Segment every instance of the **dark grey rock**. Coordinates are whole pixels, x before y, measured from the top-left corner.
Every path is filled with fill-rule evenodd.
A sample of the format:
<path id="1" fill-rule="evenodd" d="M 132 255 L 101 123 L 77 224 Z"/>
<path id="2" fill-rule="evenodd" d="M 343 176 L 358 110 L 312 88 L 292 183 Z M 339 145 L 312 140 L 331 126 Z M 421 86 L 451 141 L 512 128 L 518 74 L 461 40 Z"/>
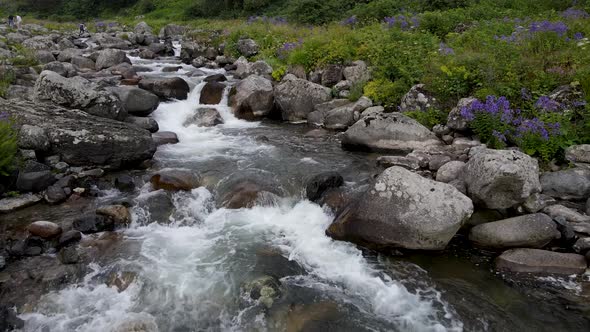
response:
<path id="1" fill-rule="evenodd" d="M 339 173 L 335 172 L 326 172 L 315 175 L 307 181 L 306 187 L 306 191 L 307 197 L 310 201 L 315 202 L 320 199 L 325 192 L 330 189 L 339 187 L 344 184 L 344 179 Z"/>
<path id="2" fill-rule="evenodd" d="M 17 180 L 16 185 L 17 190 L 24 192 L 39 192 L 44 190 L 51 185 L 56 182 L 55 176 L 49 171 L 39 171 L 41 172 L 19 173 Z"/>

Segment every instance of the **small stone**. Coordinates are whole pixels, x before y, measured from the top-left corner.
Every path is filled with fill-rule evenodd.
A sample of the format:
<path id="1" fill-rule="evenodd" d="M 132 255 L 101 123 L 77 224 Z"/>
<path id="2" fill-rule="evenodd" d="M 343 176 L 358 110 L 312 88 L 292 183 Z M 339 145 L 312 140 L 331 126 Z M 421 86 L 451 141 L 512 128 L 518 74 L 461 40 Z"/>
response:
<path id="1" fill-rule="evenodd" d="M 506 251 L 499 256 L 495 261 L 497 270 L 504 270 L 513 272 L 530 273 L 561 274 L 561 275 L 582 274 L 587 269 L 587 264 L 584 256 L 578 254 L 568 253 L 561 253 L 544 250 L 519 248 Z"/>
<path id="2" fill-rule="evenodd" d="M 527 199 L 523 204 L 525 210 L 530 213 L 535 213 L 541 210 L 550 205 L 558 203 L 555 199 L 547 195 L 542 194 L 538 193 L 535 193 L 530 196 Z"/>
<path id="3" fill-rule="evenodd" d="M 138 275 L 134 272 L 129 271 L 125 271 L 120 273 L 113 273 L 111 274 L 107 283 L 108 287 L 116 287 L 118 292 L 124 292 L 136 279 Z"/>
<path id="4" fill-rule="evenodd" d="M 152 138 L 157 147 L 158 146 L 159 146 L 167 144 L 175 144 L 179 142 L 178 138 L 176 134 L 172 132 L 161 131 L 152 134 Z"/>
<path id="5" fill-rule="evenodd" d="M 135 188 L 135 184 L 132 177 L 128 175 L 120 175 L 114 180 L 114 184 L 117 189 L 123 192 L 132 192 Z"/>
<path id="6" fill-rule="evenodd" d="M 573 248 L 576 253 L 583 254 L 587 253 L 590 249 L 590 237 L 585 237 L 587 238 L 581 238 L 576 241 L 572 248 Z"/>
<path id="7" fill-rule="evenodd" d="M 64 172 L 68 169 L 69 165 L 67 163 L 63 162 L 60 162 L 54 165 L 54 169 L 60 172 Z"/>
<path id="8" fill-rule="evenodd" d="M 97 168 L 98 169 L 93 169 L 81 172 L 79 175 L 80 178 L 88 177 L 92 177 L 97 178 L 102 177 L 104 174 L 105 173 L 103 169 Z"/>
<path id="9" fill-rule="evenodd" d="M 114 222 L 118 224 L 128 225 L 131 221 L 131 215 L 129 211 L 126 206 L 120 205 L 113 205 L 109 206 L 99 207 L 96 211 L 97 214 L 106 216 L 113 219 Z"/>
<path id="10" fill-rule="evenodd" d="M 55 185 L 51 185 L 46 191 L 44 197 L 47 203 L 52 204 L 58 204 L 66 200 L 67 196 L 65 192 L 61 187 Z"/>
<path id="11" fill-rule="evenodd" d="M 77 218 L 74 220 L 73 225 L 74 229 L 78 230 L 84 234 L 88 234 L 100 232 L 105 231 L 110 231 L 114 230 L 114 221 L 106 216 L 94 214 L 89 214 Z"/>
<path id="12" fill-rule="evenodd" d="M 552 205 L 543 209 L 543 212 L 555 219 L 556 218 L 561 216 L 570 222 L 579 223 L 586 222 L 590 222 L 590 216 L 583 215 L 575 210 L 569 208 L 562 205 Z"/>
<path id="13" fill-rule="evenodd" d="M 35 236 L 38 236 L 42 238 L 47 239 L 53 238 L 59 236 L 62 232 L 62 228 L 58 225 L 52 222 L 46 221 L 37 221 L 30 224 L 27 229 L 28 229 L 29 233 Z"/>
<path id="14" fill-rule="evenodd" d="M 459 178 L 462 176 L 466 163 L 459 161 L 450 161 L 439 167 L 437 172 L 436 179 L 437 181 L 447 183 Z"/>
<path id="15" fill-rule="evenodd" d="M 81 232 L 76 230 L 69 230 L 69 231 L 62 233 L 58 241 L 58 247 L 65 247 L 70 245 L 76 243 L 81 240 L 82 236 Z"/>
<path id="16" fill-rule="evenodd" d="M 419 159 L 413 157 L 393 156 L 381 156 L 376 159 L 378 165 L 382 167 L 387 168 L 394 166 L 399 166 L 405 168 L 409 170 L 416 170 L 420 169 Z"/>
<path id="17" fill-rule="evenodd" d="M 72 246 L 68 246 L 70 247 L 65 247 L 60 250 L 58 254 L 58 258 L 62 264 L 77 264 L 80 258 L 78 252 L 76 248 Z"/>

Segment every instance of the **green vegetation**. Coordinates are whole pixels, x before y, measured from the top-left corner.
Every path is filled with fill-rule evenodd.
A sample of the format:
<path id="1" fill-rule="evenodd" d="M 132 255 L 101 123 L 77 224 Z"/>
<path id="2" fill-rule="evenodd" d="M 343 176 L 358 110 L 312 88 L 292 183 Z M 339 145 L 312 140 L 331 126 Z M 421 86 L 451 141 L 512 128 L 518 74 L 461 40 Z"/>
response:
<path id="1" fill-rule="evenodd" d="M 9 175 L 15 165 L 15 161 L 17 150 L 17 137 L 16 133 L 13 128 L 13 124 L 8 114 L 0 113 L 0 175 L 4 176 Z"/>

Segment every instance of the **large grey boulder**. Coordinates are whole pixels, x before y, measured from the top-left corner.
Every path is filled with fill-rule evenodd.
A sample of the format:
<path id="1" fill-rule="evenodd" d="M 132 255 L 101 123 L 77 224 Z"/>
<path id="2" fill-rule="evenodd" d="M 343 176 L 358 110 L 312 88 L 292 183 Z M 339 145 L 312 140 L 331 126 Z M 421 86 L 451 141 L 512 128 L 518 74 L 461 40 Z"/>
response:
<path id="1" fill-rule="evenodd" d="M 306 120 L 309 113 L 313 111 L 315 105 L 329 101 L 332 97 L 329 89 L 318 84 L 313 83 L 303 79 L 299 79 L 291 75 L 288 75 L 280 84 L 275 87 L 275 100 L 276 104 L 281 111 L 282 119 L 286 121 L 296 122 Z"/>
<path id="2" fill-rule="evenodd" d="M 541 188 L 539 180 L 539 168 L 537 160 L 519 151 L 509 150 L 480 149 L 466 164 L 464 177 L 469 195 L 475 202 L 492 209 L 498 209 L 509 208 L 524 201 L 534 193 L 540 192 Z"/>
<path id="3" fill-rule="evenodd" d="M 88 69 L 93 70 L 97 67 L 96 66 L 95 62 L 91 59 L 87 57 L 81 56 L 73 56 L 70 61 L 71 61 L 71 64 L 80 69 Z"/>
<path id="4" fill-rule="evenodd" d="M 40 75 L 35 85 L 34 94 L 35 101 L 48 101 L 61 106 L 80 109 L 90 114 L 105 118 L 116 119 L 125 119 L 126 112 L 121 106 L 119 99 L 111 93 L 99 88 L 97 85 L 81 77 L 65 78 L 54 72 L 50 71 L 43 71 Z"/>
<path id="5" fill-rule="evenodd" d="M 18 139 L 18 144 L 19 148 L 27 150 L 42 151 L 47 151 L 50 147 L 49 139 L 46 131 L 42 128 L 37 126 L 27 125 L 25 124 L 20 127 Z"/>
<path id="6" fill-rule="evenodd" d="M 372 106 L 372 101 L 366 97 L 362 97 L 357 101 L 348 105 L 344 106 L 338 107 L 327 112 L 323 120 L 323 124 L 325 128 L 335 130 L 345 130 L 359 120 L 361 113 L 366 109 Z"/>
<path id="7" fill-rule="evenodd" d="M 327 234 L 337 239 L 346 240 L 379 247 L 394 247 L 412 249 L 439 250 L 444 248 L 466 220 L 473 214 L 473 205 L 470 199 L 461 193 L 451 185 L 433 181 L 422 177 L 401 167 L 392 167 L 385 170 L 367 192 L 362 195 L 360 199 L 345 209 L 328 229 Z"/>
<path id="8" fill-rule="evenodd" d="M 19 172 L 16 183 L 16 189 L 21 192 L 39 192 L 45 189 L 57 181 L 57 180 L 50 170 L 44 170 L 46 171 L 23 172 Z"/>
<path id="9" fill-rule="evenodd" d="M 125 62 L 130 64 L 130 60 L 127 57 L 125 52 L 115 49 L 106 49 L 101 51 L 96 61 L 96 70 L 100 70 L 115 66 Z"/>
<path id="10" fill-rule="evenodd" d="M 16 123 L 20 126 L 24 125 L 35 126 L 43 129 L 48 137 L 50 145 L 47 155 L 59 155 L 61 160 L 72 166 L 84 166 L 88 165 L 107 166 L 118 168 L 136 165 L 147 159 L 150 159 L 155 151 L 155 146 L 148 131 L 126 123 L 91 115 L 78 110 L 70 110 L 49 104 L 31 102 L 15 100 L 9 102 L 0 99 L 0 111 L 6 112 L 16 119 Z"/>
<path id="11" fill-rule="evenodd" d="M 533 248 L 541 248 L 560 235 L 556 225 L 550 217 L 544 214 L 535 214 L 525 215 L 498 221 L 491 222 L 478 225 L 472 228 L 469 235 L 469 240 L 479 247 L 494 249 L 502 249 L 522 247 Z"/>
<path id="12" fill-rule="evenodd" d="M 75 68 L 72 64 L 56 61 L 45 64 L 43 67 L 43 71 L 47 71 L 46 70 L 50 71 L 55 72 L 64 77 L 73 77 L 77 75 L 77 72 Z"/>
<path id="13" fill-rule="evenodd" d="M 56 61 L 56 59 L 52 52 L 45 50 L 39 50 L 35 52 L 36 59 L 42 64 L 46 64 L 51 62 Z"/>
<path id="14" fill-rule="evenodd" d="M 438 168 L 436 176 L 436 180 L 440 182 L 449 183 L 453 181 L 462 177 L 464 170 L 466 164 L 461 161 L 451 161 L 446 163 L 439 168 Z"/>
<path id="15" fill-rule="evenodd" d="M 183 35 L 186 31 L 185 27 L 174 24 L 167 24 L 166 26 L 162 27 L 159 33 L 159 38 L 164 40 L 169 38 L 176 39 Z"/>
<path id="16" fill-rule="evenodd" d="M 123 50 L 128 49 L 131 44 L 129 41 L 120 38 L 114 37 L 107 33 L 95 33 L 89 40 L 94 42 L 104 49 L 119 49 Z"/>
<path id="17" fill-rule="evenodd" d="M 230 93 L 229 105 L 233 108 L 233 112 L 237 118 L 250 120 L 268 115 L 273 108 L 274 98 L 272 82 L 266 78 L 256 75 L 251 75 L 234 86 Z"/>
<path id="18" fill-rule="evenodd" d="M 125 120 L 125 122 L 132 124 L 149 131 L 150 133 L 154 133 L 158 132 L 159 128 L 157 121 L 152 118 L 148 117 L 128 116 Z"/>
<path id="19" fill-rule="evenodd" d="M 234 76 L 243 79 L 251 75 L 256 75 L 265 77 L 270 78 L 274 69 L 267 63 L 265 61 L 259 60 L 255 62 L 248 62 L 248 60 L 241 56 L 235 63 L 236 68 Z"/>
<path id="20" fill-rule="evenodd" d="M 342 139 L 342 146 L 347 149 L 354 150 L 391 152 L 410 152 L 415 149 L 419 149 L 429 146 L 438 146 L 442 144 L 432 132 L 415 120 L 400 113 L 373 113 L 370 115 L 364 116 L 347 130 Z"/>
<path id="21" fill-rule="evenodd" d="M 58 56 L 57 57 L 57 61 L 64 62 L 70 62 L 71 60 L 74 56 L 82 56 L 83 52 L 83 51 L 77 48 L 69 48 L 61 51 L 60 51 Z"/>
<path id="22" fill-rule="evenodd" d="M 183 63 L 189 64 L 196 58 L 200 57 L 204 57 L 206 52 L 207 47 L 205 45 L 190 41 L 182 41 L 181 48 L 180 57 Z"/>
<path id="23" fill-rule="evenodd" d="M 564 199 L 584 199 L 590 196 L 590 169 L 580 168 L 573 168 L 555 172 L 546 172 L 541 175 L 540 180 L 544 194 L 554 197 Z"/>
<path id="24" fill-rule="evenodd" d="M 418 84 L 411 87 L 409 92 L 402 97 L 401 102 L 399 108 L 400 112 L 417 111 L 427 111 L 428 109 L 438 107 L 436 98 L 433 97 L 432 94 L 427 91 L 424 84 Z"/>
<path id="25" fill-rule="evenodd" d="M 358 84 L 369 81 L 371 78 L 371 74 L 368 67 L 364 61 L 355 61 L 352 66 L 345 67 L 343 70 L 343 75 L 346 80 L 352 85 Z"/>
<path id="26" fill-rule="evenodd" d="M 590 163 L 590 144 L 584 144 L 582 145 L 576 145 L 568 147 L 565 152 L 566 159 L 573 162 L 580 163 Z"/>
<path id="27" fill-rule="evenodd" d="M 447 120 L 447 127 L 453 130 L 462 131 L 468 129 L 468 123 L 466 119 L 461 116 L 461 110 L 465 107 L 467 107 L 478 99 L 470 97 L 466 98 L 460 99 L 456 107 L 451 110 L 448 115 Z"/>
<path id="28" fill-rule="evenodd" d="M 118 97 L 127 113 L 136 116 L 142 116 L 144 117 L 149 115 L 159 106 L 160 100 L 156 95 L 146 90 L 135 87 L 127 86 L 119 86 L 111 89 L 112 92 Z"/>
<path id="29" fill-rule="evenodd" d="M 187 82 L 181 78 L 177 77 L 171 78 L 162 78 L 146 79 L 142 79 L 139 84 L 139 88 L 147 90 L 153 93 L 159 97 L 164 100 L 173 99 L 177 99 L 182 100 L 187 99 L 190 88 Z"/>
<path id="30" fill-rule="evenodd" d="M 199 103 L 202 104 L 215 105 L 220 104 L 221 100 L 222 100 L 224 91 L 225 91 L 226 85 L 222 83 L 216 82 L 207 82 L 203 87 L 200 94 Z"/>
<path id="31" fill-rule="evenodd" d="M 22 46 L 29 49 L 36 50 L 53 50 L 57 49 L 57 46 L 49 36 L 34 36 L 34 37 L 27 39 L 26 40 L 22 42 Z"/>
<path id="32" fill-rule="evenodd" d="M 256 55 L 259 52 L 260 48 L 258 44 L 252 39 L 246 38 L 248 39 L 242 39 L 238 40 L 237 45 L 237 49 L 240 54 L 244 56 L 249 57 Z"/>
<path id="33" fill-rule="evenodd" d="M 135 34 L 142 34 L 147 35 L 145 34 L 151 35 L 153 32 L 152 28 L 146 23 L 147 22 L 142 21 L 135 26 L 134 30 Z"/>
<path id="34" fill-rule="evenodd" d="M 563 275 L 582 274 L 587 269 L 587 264 L 584 256 L 578 254 L 568 253 L 560 253 L 551 251 L 535 249 L 528 249 L 522 248 L 520 249 L 511 249 L 503 253 L 496 259 L 495 263 L 498 270 L 523 273 L 559 274 Z"/>

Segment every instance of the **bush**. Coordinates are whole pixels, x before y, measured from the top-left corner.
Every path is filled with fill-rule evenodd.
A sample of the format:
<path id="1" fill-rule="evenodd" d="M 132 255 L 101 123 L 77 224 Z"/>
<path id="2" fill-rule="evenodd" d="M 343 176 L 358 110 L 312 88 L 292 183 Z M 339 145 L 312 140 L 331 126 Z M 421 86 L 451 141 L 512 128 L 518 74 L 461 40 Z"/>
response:
<path id="1" fill-rule="evenodd" d="M 13 168 L 15 164 L 15 158 L 17 151 L 17 136 L 15 131 L 13 128 L 13 123 L 9 117 L 7 113 L 0 113 L 0 175 L 4 176 L 9 175 Z"/>
<path id="2" fill-rule="evenodd" d="M 1 73 L 0 82 L 0 97 L 5 99 L 7 90 L 9 87 L 14 81 L 15 77 L 14 73 L 10 70 L 0 69 L 0 75 Z"/>
<path id="3" fill-rule="evenodd" d="M 422 112 L 421 110 L 406 112 L 404 114 L 414 119 L 427 128 L 432 129 L 435 125 L 440 124 L 446 122 L 448 114 L 445 112 L 434 108 L 430 108 Z"/>

